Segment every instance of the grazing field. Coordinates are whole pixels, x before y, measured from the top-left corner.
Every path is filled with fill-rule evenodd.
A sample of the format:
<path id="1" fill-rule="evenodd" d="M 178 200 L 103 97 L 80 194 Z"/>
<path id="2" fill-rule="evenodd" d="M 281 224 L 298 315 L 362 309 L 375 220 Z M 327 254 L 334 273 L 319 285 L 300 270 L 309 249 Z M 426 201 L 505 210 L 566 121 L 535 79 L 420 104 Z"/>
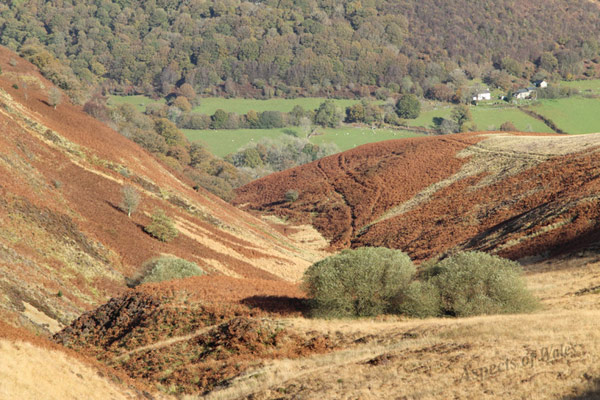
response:
<path id="1" fill-rule="evenodd" d="M 559 128 L 568 133 L 572 134 L 593 133 L 600 132 L 600 120 L 598 120 L 598 114 L 600 110 L 600 99 L 576 97 L 562 99 L 542 100 L 537 104 L 531 107 L 532 110 L 552 120 Z"/>
<path id="2" fill-rule="evenodd" d="M 410 119 L 406 120 L 406 123 L 411 126 L 423 127 L 430 128 L 435 128 L 434 118 L 445 118 L 449 120 L 452 109 L 452 105 L 443 105 L 434 108 L 430 108 L 426 106 L 423 107 L 421 112 L 418 118 L 414 119 Z"/>
<path id="3" fill-rule="evenodd" d="M 532 117 L 513 107 L 495 108 L 478 106 L 471 108 L 473 119 L 479 130 L 498 130 L 503 123 L 508 121 L 512 122 L 519 131 L 528 132 L 554 132 L 541 121 Z"/>
<path id="4" fill-rule="evenodd" d="M 193 112 L 204 114 L 211 115 L 218 109 L 222 109 L 228 112 L 234 112 L 238 114 L 245 114 L 251 110 L 258 112 L 270 111 L 290 112 L 297 104 L 306 110 L 314 110 L 318 108 L 320 104 L 326 101 L 326 98 L 307 98 L 285 99 L 276 98 L 264 100 L 237 98 L 228 98 L 214 97 L 212 98 L 200 98 L 200 105 L 193 108 Z M 360 100 L 333 99 L 334 103 L 338 106 L 344 109 L 349 106 L 358 103 Z"/>
<path id="5" fill-rule="evenodd" d="M 552 130 L 542 122 L 526 114 L 514 107 L 492 107 L 480 105 L 481 106 L 471 106 L 470 108 L 474 123 L 477 125 L 478 130 L 498 130 L 503 123 L 509 121 L 513 123 L 518 130 L 526 132 L 552 132 Z M 450 119 L 453 106 L 449 105 L 444 105 L 438 107 L 429 109 L 425 108 L 422 112 L 419 117 L 413 120 L 407 120 L 408 125 L 430 128 L 435 128 L 434 119 L 439 118 Z"/>
<path id="6" fill-rule="evenodd" d="M 564 81 L 560 82 L 560 86 L 563 86 L 577 89 L 584 93 L 591 94 L 600 94 L 600 79 L 593 79 L 589 80 Z"/>
<path id="7" fill-rule="evenodd" d="M 269 138 L 274 139 L 285 135 L 284 129 L 246 129 L 224 130 L 189 130 L 182 130 L 190 141 L 198 141 L 206 145 L 209 150 L 215 155 L 221 157 L 234 152 L 251 142 L 257 141 L 263 138 Z"/>
<path id="8" fill-rule="evenodd" d="M 290 127 L 292 128 L 258 129 L 216 130 L 183 130 L 190 141 L 199 141 L 207 146 L 212 153 L 221 157 L 236 151 L 249 143 L 265 138 L 275 139 L 295 132 L 300 137 L 306 136 L 299 127 Z M 311 142 L 316 144 L 335 143 L 343 151 L 350 149 L 363 144 L 392 139 L 421 136 L 419 133 L 389 129 L 374 129 L 348 126 L 340 128 L 319 128 L 318 132 L 323 133 L 310 138 Z"/>
<path id="9" fill-rule="evenodd" d="M 159 99 L 155 100 L 146 96 L 140 95 L 133 95 L 131 96 L 109 96 L 108 103 L 110 105 L 131 104 L 135 106 L 139 112 L 144 112 L 147 105 L 154 102 L 165 103 L 165 99 Z"/>
<path id="10" fill-rule="evenodd" d="M 334 143 L 343 151 L 351 149 L 364 144 L 393 139 L 397 139 L 421 136 L 424 136 L 419 133 L 407 131 L 390 129 L 375 129 L 355 127 L 344 127 L 340 128 L 328 128 L 320 130 L 325 133 L 322 135 L 314 136 L 310 139 L 314 144 L 330 143 Z"/>
<path id="11" fill-rule="evenodd" d="M 276 98 L 264 100 L 254 99 L 212 97 L 199 99 L 199 105 L 193 108 L 193 112 L 204 114 L 211 115 L 218 109 L 222 109 L 228 112 L 234 112 L 238 114 L 245 114 L 251 110 L 258 112 L 269 111 L 273 111 L 290 112 L 297 104 L 307 110 L 314 110 L 318 108 L 320 104 L 327 100 L 326 98 L 307 98 L 285 99 Z M 109 100 L 109 104 L 113 105 L 124 104 L 132 104 L 136 106 L 138 110 L 143 112 L 148 104 L 155 102 L 165 103 L 165 99 L 156 100 L 140 95 L 134 96 L 110 96 Z M 349 106 L 358 103 L 360 100 L 333 99 L 334 103 L 338 106 L 344 109 Z"/>

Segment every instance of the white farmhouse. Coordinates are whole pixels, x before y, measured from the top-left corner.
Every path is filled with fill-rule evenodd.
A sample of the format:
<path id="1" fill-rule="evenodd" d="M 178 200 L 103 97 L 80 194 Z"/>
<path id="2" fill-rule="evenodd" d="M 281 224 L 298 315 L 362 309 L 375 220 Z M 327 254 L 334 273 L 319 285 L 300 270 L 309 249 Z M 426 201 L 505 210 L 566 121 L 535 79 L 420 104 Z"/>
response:
<path id="1" fill-rule="evenodd" d="M 548 86 L 548 82 L 545 80 L 538 80 L 534 82 L 534 84 L 535 86 L 541 88 L 546 88 Z"/>
<path id="2" fill-rule="evenodd" d="M 531 97 L 534 93 L 535 91 L 535 87 L 530 87 L 526 88 L 523 88 L 516 91 L 513 95 L 516 99 L 527 99 Z"/>
<path id="3" fill-rule="evenodd" d="M 476 92 L 473 96 L 472 100 L 474 101 L 491 100 L 491 94 L 489 90 L 487 89 L 485 90 Z"/>

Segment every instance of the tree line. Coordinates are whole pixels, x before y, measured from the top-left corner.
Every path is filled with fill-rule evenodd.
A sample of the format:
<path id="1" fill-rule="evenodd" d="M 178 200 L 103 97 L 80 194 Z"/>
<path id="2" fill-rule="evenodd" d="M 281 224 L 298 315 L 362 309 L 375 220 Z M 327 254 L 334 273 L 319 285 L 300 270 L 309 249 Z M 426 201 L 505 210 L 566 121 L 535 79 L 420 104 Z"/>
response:
<path id="1" fill-rule="evenodd" d="M 441 2 L 434 0 L 407 1 L 379 0 L 269 0 L 261 1 L 223 0 L 98 0 L 64 1 L 20 0 L 0 4 L 0 44 L 18 51 L 37 65 L 56 83 L 76 97 L 85 97 L 91 87 L 101 86 L 113 93 L 139 93 L 163 97 L 184 89 L 199 95 L 266 97 L 325 96 L 364 97 L 382 89 L 395 93 L 408 93 L 440 99 L 464 96 L 461 84 L 465 78 L 482 78 L 489 85 L 505 88 L 539 76 L 553 76 L 565 79 L 598 76 L 600 17 L 595 4 L 586 0 L 514 0 Z"/>

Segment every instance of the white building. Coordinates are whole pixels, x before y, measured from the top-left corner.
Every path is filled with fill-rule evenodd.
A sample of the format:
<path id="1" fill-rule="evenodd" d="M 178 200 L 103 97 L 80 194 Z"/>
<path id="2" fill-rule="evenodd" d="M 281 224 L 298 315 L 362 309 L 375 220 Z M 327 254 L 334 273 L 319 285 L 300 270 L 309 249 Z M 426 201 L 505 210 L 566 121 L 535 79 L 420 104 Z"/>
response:
<path id="1" fill-rule="evenodd" d="M 487 90 L 480 91 L 476 93 L 475 94 L 472 99 L 474 101 L 491 100 L 491 95 L 490 91 L 486 89 Z"/>
<path id="2" fill-rule="evenodd" d="M 527 99 L 531 97 L 534 93 L 536 88 L 532 87 L 527 87 L 529 88 L 525 88 L 517 90 L 513 95 L 516 99 Z"/>
<path id="3" fill-rule="evenodd" d="M 537 87 L 542 88 L 546 88 L 548 86 L 548 82 L 545 80 L 537 80 L 539 81 L 535 81 L 534 84 Z"/>

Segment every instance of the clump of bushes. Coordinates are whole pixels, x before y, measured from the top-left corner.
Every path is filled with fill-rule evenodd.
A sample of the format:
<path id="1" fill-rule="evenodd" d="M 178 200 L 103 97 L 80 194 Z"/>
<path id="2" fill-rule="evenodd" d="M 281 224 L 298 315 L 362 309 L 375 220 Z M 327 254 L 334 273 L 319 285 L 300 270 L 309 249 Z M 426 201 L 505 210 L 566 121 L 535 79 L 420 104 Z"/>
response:
<path id="1" fill-rule="evenodd" d="M 164 242 L 168 242 L 174 239 L 178 236 L 178 231 L 173 222 L 165 213 L 162 209 L 156 209 L 151 217 L 152 221 L 150 224 L 144 227 L 144 231 L 152 236 L 157 239 Z"/>
<path id="2" fill-rule="evenodd" d="M 153 258 L 145 262 L 142 266 L 141 273 L 135 278 L 130 281 L 130 286 L 135 286 L 146 283 L 155 282 L 161 282 L 176 279 L 180 279 L 188 277 L 204 275 L 205 273 L 197 264 L 174 256 L 160 256 L 162 257 Z"/>
<path id="3" fill-rule="evenodd" d="M 304 286 L 310 298 L 309 302 L 312 315 L 319 317 L 360 317 L 391 313 L 422 318 L 440 316 L 452 316 L 461 317 L 485 314 L 528 312 L 536 308 L 537 301 L 526 288 L 522 277 L 519 263 L 481 252 L 464 252 L 432 264 L 425 268 L 417 279 L 416 269 L 409 257 L 401 251 L 382 248 L 361 248 L 354 250 L 345 250 L 338 254 L 313 264 L 305 273 Z"/>
<path id="4" fill-rule="evenodd" d="M 464 252 L 445 259 L 434 265 L 430 280 L 439 290 L 443 314 L 462 317 L 486 314 L 514 313 L 530 311 L 536 307 L 536 300 L 526 288 L 524 281 L 521 276 L 521 268 L 518 263 L 482 252 Z"/>
<path id="5" fill-rule="evenodd" d="M 304 285 L 311 299 L 310 304 L 313 315 L 321 317 L 348 317 L 373 316 L 391 311 L 392 300 L 401 292 L 405 291 L 417 270 L 408 256 L 400 251 L 383 248 L 373 248 L 366 247 L 353 250 L 344 250 L 340 254 L 329 257 L 314 264 L 304 274 Z"/>

